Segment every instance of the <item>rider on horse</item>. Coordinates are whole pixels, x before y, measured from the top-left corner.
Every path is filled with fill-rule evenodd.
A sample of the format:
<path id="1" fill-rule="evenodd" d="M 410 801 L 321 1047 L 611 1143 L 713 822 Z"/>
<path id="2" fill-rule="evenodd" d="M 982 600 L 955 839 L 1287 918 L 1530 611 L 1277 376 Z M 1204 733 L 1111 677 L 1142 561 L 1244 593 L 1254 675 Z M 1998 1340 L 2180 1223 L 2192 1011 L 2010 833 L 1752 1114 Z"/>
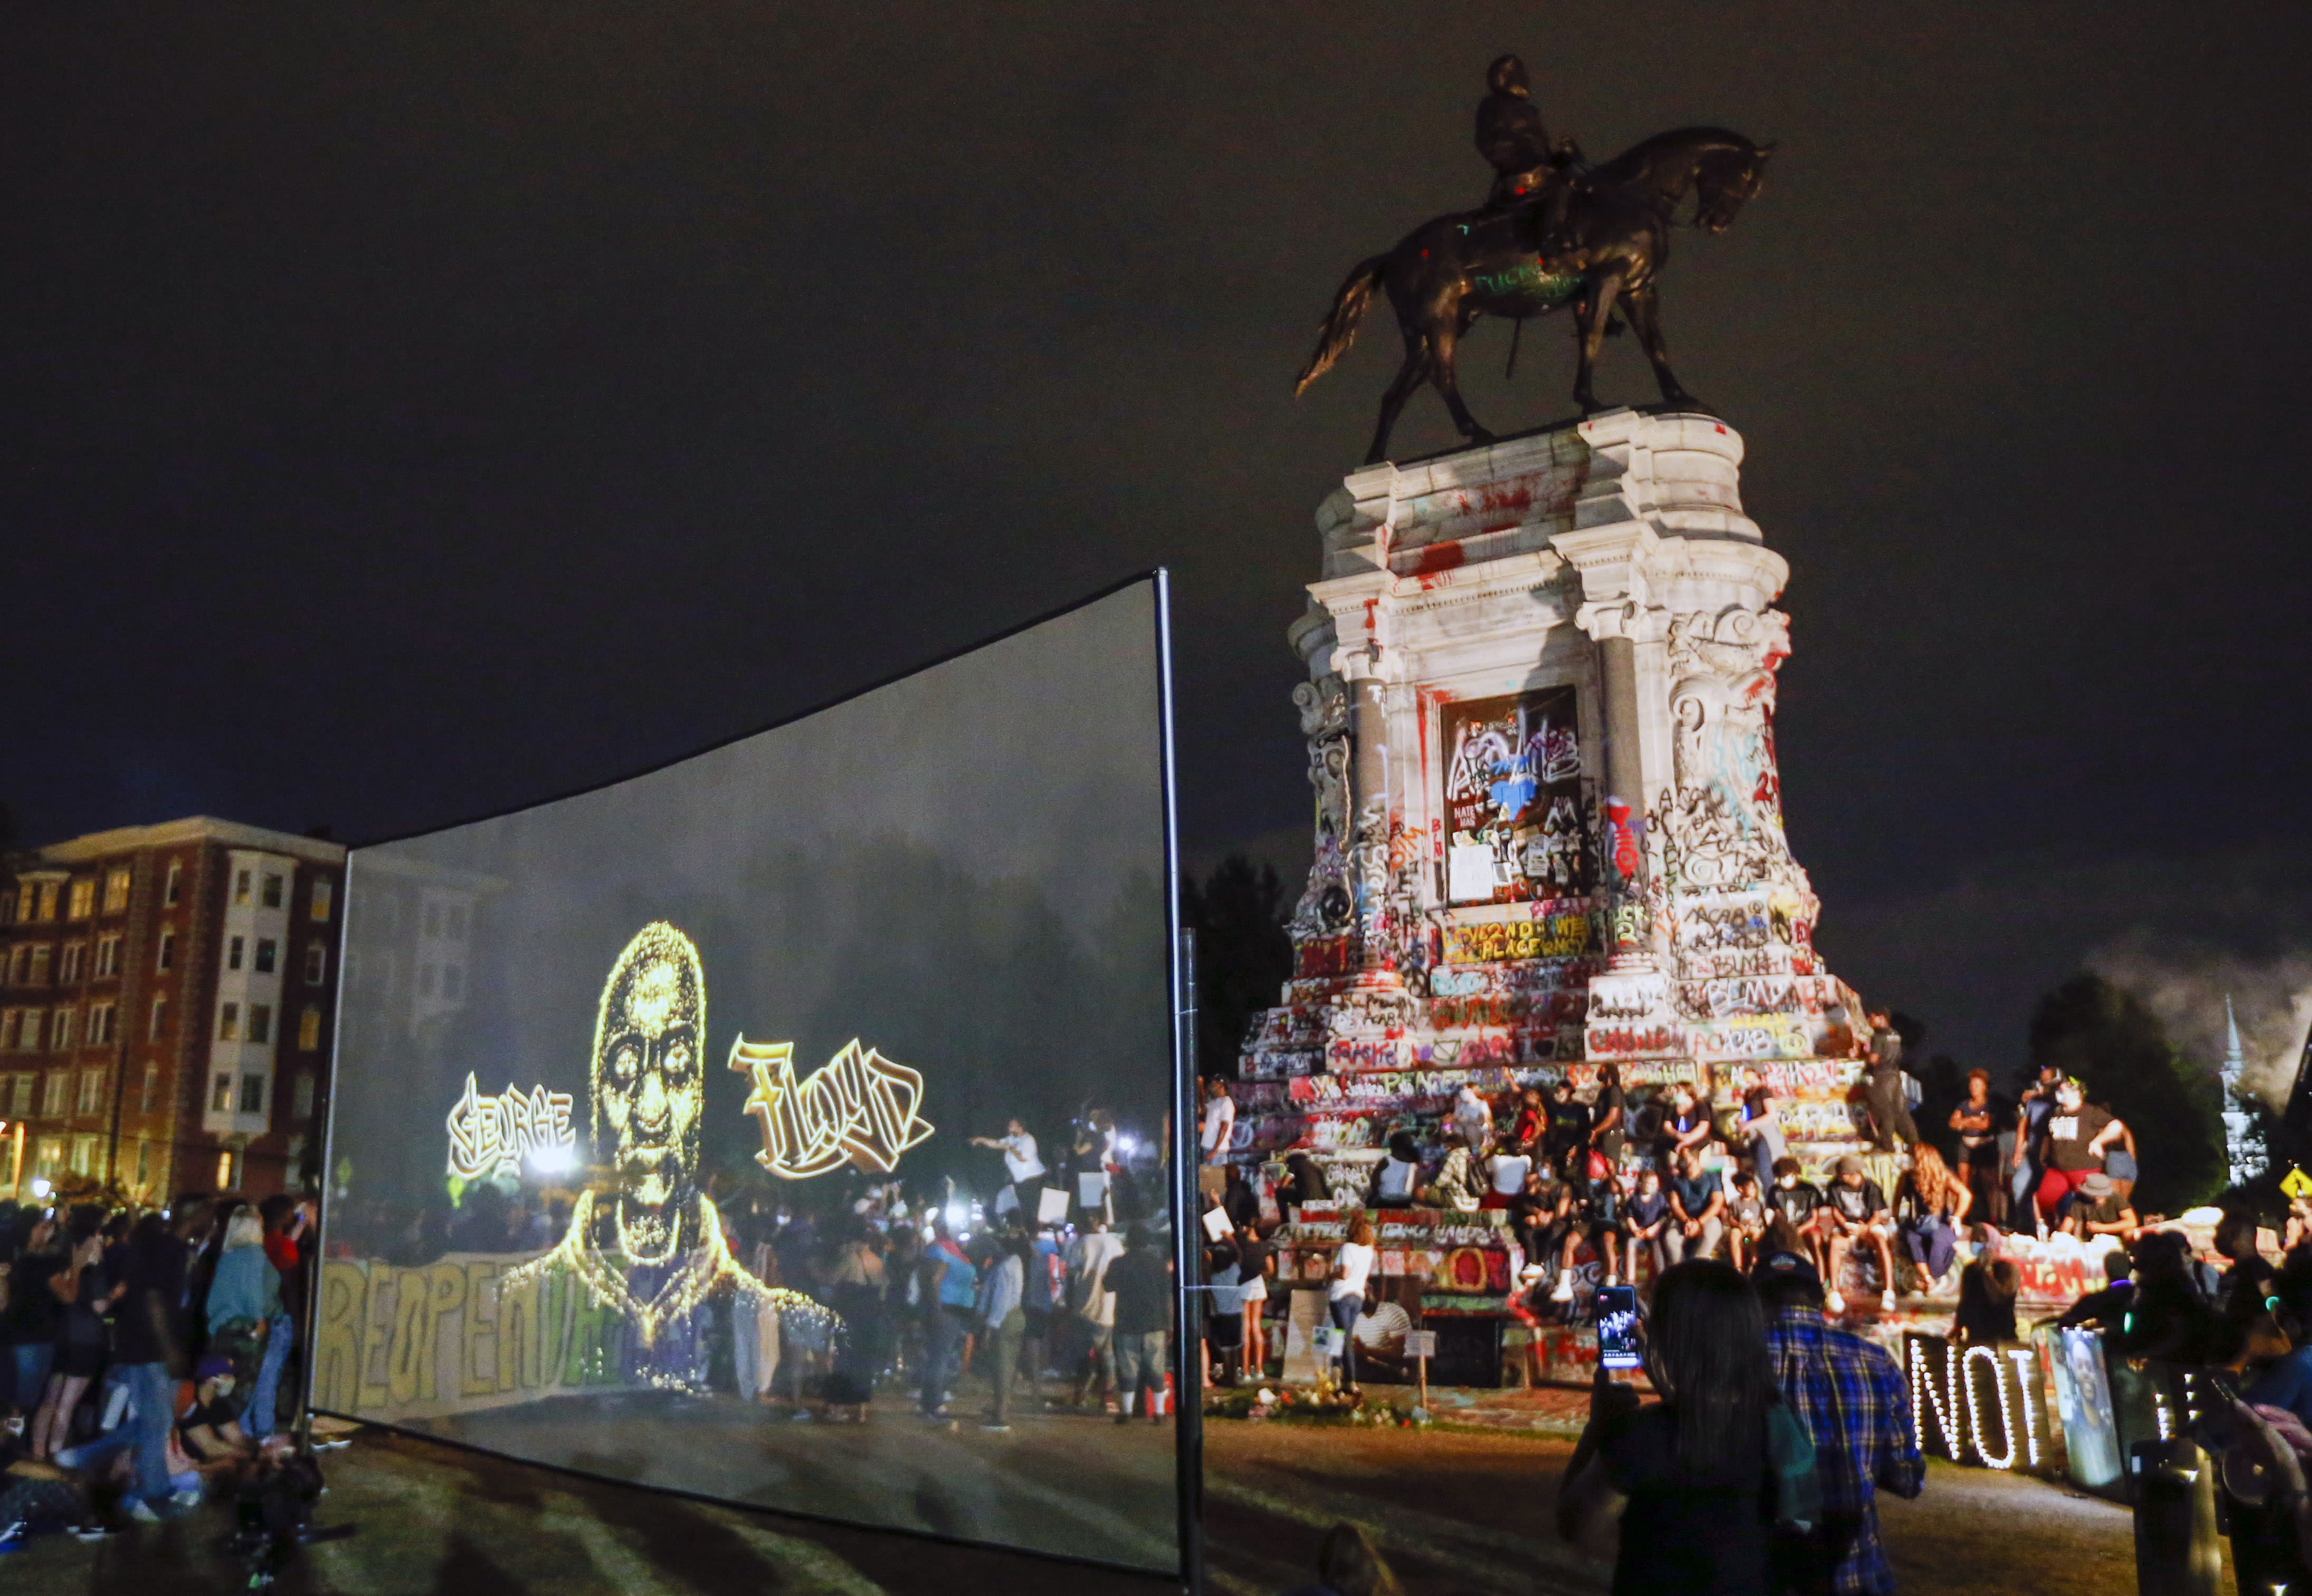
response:
<path id="1" fill-rule="evenodd" d="M 1552 141 L 1530 94 L 1528 70 L 1518 55 L 1507 54 L 1496 58 L 1488 68 L 1489 92 L 1476 111 L 1475 142 L 1479 152 L 1496 173 L 1484 210 L 1489 215 L 1517 209 L 1538 198 L 1542 205 L 1539 237 L 1554 240 L 1563 234 L 1572 186 L 1572 168 L 1579 159 L 1579 150 L 1571 140 Z"/>

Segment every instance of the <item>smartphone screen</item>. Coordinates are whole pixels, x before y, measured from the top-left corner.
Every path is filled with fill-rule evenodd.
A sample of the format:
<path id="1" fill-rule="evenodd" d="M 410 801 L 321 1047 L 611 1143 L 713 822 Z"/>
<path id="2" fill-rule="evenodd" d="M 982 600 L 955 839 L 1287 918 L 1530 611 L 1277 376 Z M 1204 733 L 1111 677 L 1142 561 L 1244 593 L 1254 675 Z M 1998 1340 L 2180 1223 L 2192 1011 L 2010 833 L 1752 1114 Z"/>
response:
<path id="1" fill-rule="evenodd" d="M 1622 1285 L 1601 1287 L 1598 1293 L 1595 1315 L 1601 1364 L 1607 1369 L 1636 1369 L 1642 1364 L 1635 1287 Z"/>

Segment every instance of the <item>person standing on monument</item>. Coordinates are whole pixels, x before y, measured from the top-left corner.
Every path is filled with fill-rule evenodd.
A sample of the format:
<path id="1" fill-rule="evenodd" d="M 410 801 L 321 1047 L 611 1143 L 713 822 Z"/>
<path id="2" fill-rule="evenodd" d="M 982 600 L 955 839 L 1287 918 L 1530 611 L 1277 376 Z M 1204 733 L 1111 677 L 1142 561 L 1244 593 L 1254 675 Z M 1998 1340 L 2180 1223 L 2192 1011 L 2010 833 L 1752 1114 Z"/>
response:
<path id="1" fill-rule="evenodd" d="M 2004 1117 L 2004 1106 L 1991 1096 L 1989 1072 L 1977 1068 L 1967 1072 L 1967 1097 L 1951 1112 L 1948 1127 L 1957 1134 L 1961 1156 L 1960 1171 L 1971 1196 L 1970 1206 L 1979 1222 L 2002 1228 L 2007 1216 L 2006 1193 L 2001 1178 L 1997 1130 Z"/>
<path id="2" fill-rule="evenodd" d="M 1482 1156 L 1490 1145 L 1493 1124 L 1493 1108 L 1470 1083 L 1464 1083 L 1457 1095 L 1452 1118 L 1456 1133 L 1475 1156 Z"/>
<path id="3" fill-rule="evenodd" d="M 1226 1084 L 1215 1077 L 1206 1080 L 1206 1101 L 1204 1106 L 1200 1143 L 1204 1162 L 1210 1164 L 1224 1162 L 1230 1149 L 1235 1115 L 1235 1107 Z"/>
<path id="4" fill-rule="evenodd" d="M 1611 1166 L 1619 1165 L 1626 1138 L 1626 1097 L 1623 1088 L 1618 1065 L 1609 1060 L 1598 1065 L 1598 1087 L 1591 1106 L 1588 1137 L 1590 1148 Z"/>
<path id="5" fill-rule="evenodd" d="M 2010 1196 L 2010 1228 L 2020 1229 L 2037 1214 L 2032 1200 L 2042 1170 L 2037 1162 L 2045 1124 L 2054 1110 L 2056 1091 L 2062 1077 L 2059 1066 L 2044 1061 L 2018 1097 L 2016 1118 L 2010 1137 L 2005 1139 Z M 2044 1223 L 2037 1228 L 2044 1238 Z"/>
<path id="6" fill-rule="evenodd" d="M 1921 1140 L 1906 1103 L 1905 1074 L 1902 1065 L 1903 1044 L 1900 1033 L 1893 1029 L 1885 1012 L 1873 1012 L 1869 1017 L 1872 1033 L 1863 1084 L 1873 1139 L 1882 1151 L 1902 1152 Z"/>

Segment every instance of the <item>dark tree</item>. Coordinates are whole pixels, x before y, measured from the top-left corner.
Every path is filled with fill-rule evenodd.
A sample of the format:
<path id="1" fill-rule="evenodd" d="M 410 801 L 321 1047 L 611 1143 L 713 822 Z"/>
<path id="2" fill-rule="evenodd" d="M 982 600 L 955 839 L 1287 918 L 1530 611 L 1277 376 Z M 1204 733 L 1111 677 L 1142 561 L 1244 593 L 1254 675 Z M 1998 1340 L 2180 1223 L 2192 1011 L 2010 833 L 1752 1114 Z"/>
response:
<path id="1" fill-rule="evenodd" d="M 1183 884 L 1183 916 L 1197 938 L 1198 1065 L 1201 1074 L 1233 1078 L 1248 1029 L 1257 1013 L 1281 1002 L 1283 985 L 1292 973 L 1292 949 L 1283 925 L 1288 905 L 1273 865 L 1256 866 L 1242 855 L 1231 855 L 1222 860 L 1201 887 L 1192 880 Z"/>
<path id="2" fill-rule="evenodd" d="M 2041 998 L 2028 1030 L 2034 1065 L 2049 1062 L 2086 1083 L 2089 1100 L 2123 1118 L 2134 1136 L 2141 1171 L 2133 1205 L 2139 1213 L 2172 1215 L 2212 1199 L 2226 1185 L 2227 1171 L 2219 1080 L 2213 1071 L 2194 1066 L 2170 1043 L 2159 1021 L 2133 995 L 2094 974 L 2080 974 Z"/>

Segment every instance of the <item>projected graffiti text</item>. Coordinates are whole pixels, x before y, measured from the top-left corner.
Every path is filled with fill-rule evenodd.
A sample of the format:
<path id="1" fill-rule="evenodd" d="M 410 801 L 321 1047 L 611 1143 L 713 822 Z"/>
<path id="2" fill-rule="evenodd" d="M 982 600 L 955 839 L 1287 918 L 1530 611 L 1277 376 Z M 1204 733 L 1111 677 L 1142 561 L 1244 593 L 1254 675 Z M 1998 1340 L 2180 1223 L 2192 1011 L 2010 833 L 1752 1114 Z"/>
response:
<path id="1" fill-rule="evenodd" d="M 805 1082 L 795 1081 L 792 1043 L 748 1043 L 741 1035 L 733 1043 L 728 1064 L 731 1071 L 751 1074 L 753 1084 L 744 1109 L 760 1121 L 765 1144 L 755 1157 L 771 1174 L 792 1180 L 820 1176 L 852 1162 L 876 1173 L 890 1173 L 906 1151 L 927 1139 L 935 1128 L 919 1116 L 924 1083 L 919 1072 L 884 1058 L 854 1039 Z"/>
<path id="2" fill-rule="evenodd" d="M 537 1086 L 525 1095 L 509 1083 L 503 1095 L 478 1096 L 475 1074 L 469 1072 L 462 1094 L 447 1117 L 449 1141 L 448 1174 L 468 1181 L 520 1173 L 522 1163 L 536 1153 L 540 1163 L 565 1170 L 575 1154 L 575 1133 L 570 1118 L 574 1098 Z"/>

